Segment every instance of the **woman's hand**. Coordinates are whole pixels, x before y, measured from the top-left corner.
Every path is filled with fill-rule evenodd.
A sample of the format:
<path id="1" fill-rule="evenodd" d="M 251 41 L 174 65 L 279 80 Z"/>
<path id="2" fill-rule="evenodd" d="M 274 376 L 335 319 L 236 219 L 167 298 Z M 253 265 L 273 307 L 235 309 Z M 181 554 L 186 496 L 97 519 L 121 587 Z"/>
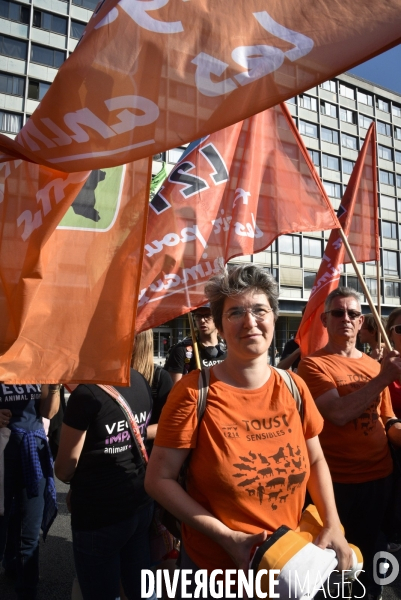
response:
<path id="1" fill-rule="evenodd" d="M 220 542 L 225 551 L 229 554 L 238 569 L 242 569 L 246 572 L 248 571 L 252 550 L 256 547 L 261 545 L 267 539 L 267 531 L 262 531 L 257 534 L 248 534 L 241 532 L 229 530 L 232 532 L 224 540 Z"/>
<path id="2" fill-rule="evenodd" d="M 0 428 L 4 428 L 8 426 L 9 423 L 12 416 L 12 412 L 8 409 L 0 409 Z"/>
<path id="3" fill-rule="evenodd" d="M 353 560 L 352 551 L 340 528 L 338 527 L 324 527 L 313 543 L 322 549 L 329 548 L 333 549 L 336 553 L 338 564 L 337 569 L 341 571 L 344 570 L 349 570 L 353 565 Z"/>

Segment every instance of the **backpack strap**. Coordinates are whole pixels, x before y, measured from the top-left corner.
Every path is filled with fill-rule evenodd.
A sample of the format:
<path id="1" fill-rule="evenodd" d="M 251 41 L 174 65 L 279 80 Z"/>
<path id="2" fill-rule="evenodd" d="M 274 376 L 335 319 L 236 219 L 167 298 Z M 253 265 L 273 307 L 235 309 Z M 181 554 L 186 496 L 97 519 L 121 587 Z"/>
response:
<path id="1" fill-rule="evenodd" d="M 298 388 L 294 380 L 288 372 L 288 371 L 274 367 L 270 367 L 275 370 L 283 380 L 294 399 L 302 422 L 303 424 L 304 416 L 304 409 L 302 399 Z"/>
<path id="2" fill-rule="evenodd" d="M 209 388 L 210 376 L 210 368 L 204 368 L 199 372 L 198 387 L 198 398 L 197 409 L 198 425 L 204 414 L 206 408 L 207 398 Z"/>

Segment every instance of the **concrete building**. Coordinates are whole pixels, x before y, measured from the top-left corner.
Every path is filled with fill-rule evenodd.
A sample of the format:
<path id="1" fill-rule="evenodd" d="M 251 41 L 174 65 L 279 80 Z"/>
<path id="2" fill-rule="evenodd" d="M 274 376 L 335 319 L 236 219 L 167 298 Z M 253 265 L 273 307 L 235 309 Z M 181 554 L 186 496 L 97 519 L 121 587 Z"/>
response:
<path id="1" fill-rule="evenodd" d="M 384 314 L 388 314 L 395 305 L 400 305 L 400 249 L 401 191 L 401 96 L 357 77 L 345 74 L 324 83 L 287 102 L 334 207 L 337 208 L 370 123 L 375 119 L 377 126 L 378 183 L 380 211 L 381 251 L 381 290 Z M 59 68 L 74 49 L 97 4 L 97 0 L 22 0 L 18 1 L 0 0 L 0 132 L 14 137 L 29 118 L 50 86 Z M 315 233 L 283 236 L 263 253 L 241 259 L 262 264 L 279 280 L 281 316 L 278 321 L 275 345 L 280 353 L 286 340 L 297 331 L 302 309 L 308 299 L 315 275 L 320 263 L 328 233 Z M 155 330 L 155 355 L 162 357 L 169 345 L 187 333 L 188 325 L 184 317 Z M 372 263 L 361 266 L 372 295 L 377 297 L 376 268 Z M 182 149 L 177 148 L 158 156 L 159 161 L 166 161 L 170 169 L 179 159 Z M 346 266 L 342 282 L 358 288 L 358 283 L 351 267 Z M 160 163 L 154 162 L 154 173 L 160 169 Z"/>

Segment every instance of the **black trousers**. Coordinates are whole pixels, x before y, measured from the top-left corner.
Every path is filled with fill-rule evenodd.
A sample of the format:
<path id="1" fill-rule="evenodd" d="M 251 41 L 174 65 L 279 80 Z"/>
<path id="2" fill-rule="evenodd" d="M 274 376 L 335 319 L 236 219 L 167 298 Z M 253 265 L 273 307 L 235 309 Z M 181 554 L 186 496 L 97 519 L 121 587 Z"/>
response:
<path id="1" fill-rule="evenodd" d="M 385 478 L 362 483 L 352 484 L 333 483 L 336 503 L 341 522 L 344 527 L 347 541 L 359 547 L 363 555 L 364 571 L 358 578 L 370 593 L 377 594 L 381 591 L 379 586 L 373 582 L 373 559 L 376 552 L 386 550 L 386 540 L 382 530 L 382 525 L 392 485 L 392 475 Z M 362 586 L 356 582 L 353 587 L 353 595 L 364 598 Z"/>

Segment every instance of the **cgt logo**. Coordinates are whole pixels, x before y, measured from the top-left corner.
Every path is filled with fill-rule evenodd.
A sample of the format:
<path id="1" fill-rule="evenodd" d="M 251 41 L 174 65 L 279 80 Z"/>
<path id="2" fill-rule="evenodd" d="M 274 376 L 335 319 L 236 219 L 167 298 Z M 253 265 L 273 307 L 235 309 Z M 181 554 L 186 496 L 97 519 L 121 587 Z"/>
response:
<path id="1" fill-rule="evenodd" d="M 381 551 L 375 554 L 373 560 L 373 577 L 376 584 L 381 585 L 389 585 L 395 581 L 399 573 L 399 564 L 397 559 L 389 552 Z"/>

